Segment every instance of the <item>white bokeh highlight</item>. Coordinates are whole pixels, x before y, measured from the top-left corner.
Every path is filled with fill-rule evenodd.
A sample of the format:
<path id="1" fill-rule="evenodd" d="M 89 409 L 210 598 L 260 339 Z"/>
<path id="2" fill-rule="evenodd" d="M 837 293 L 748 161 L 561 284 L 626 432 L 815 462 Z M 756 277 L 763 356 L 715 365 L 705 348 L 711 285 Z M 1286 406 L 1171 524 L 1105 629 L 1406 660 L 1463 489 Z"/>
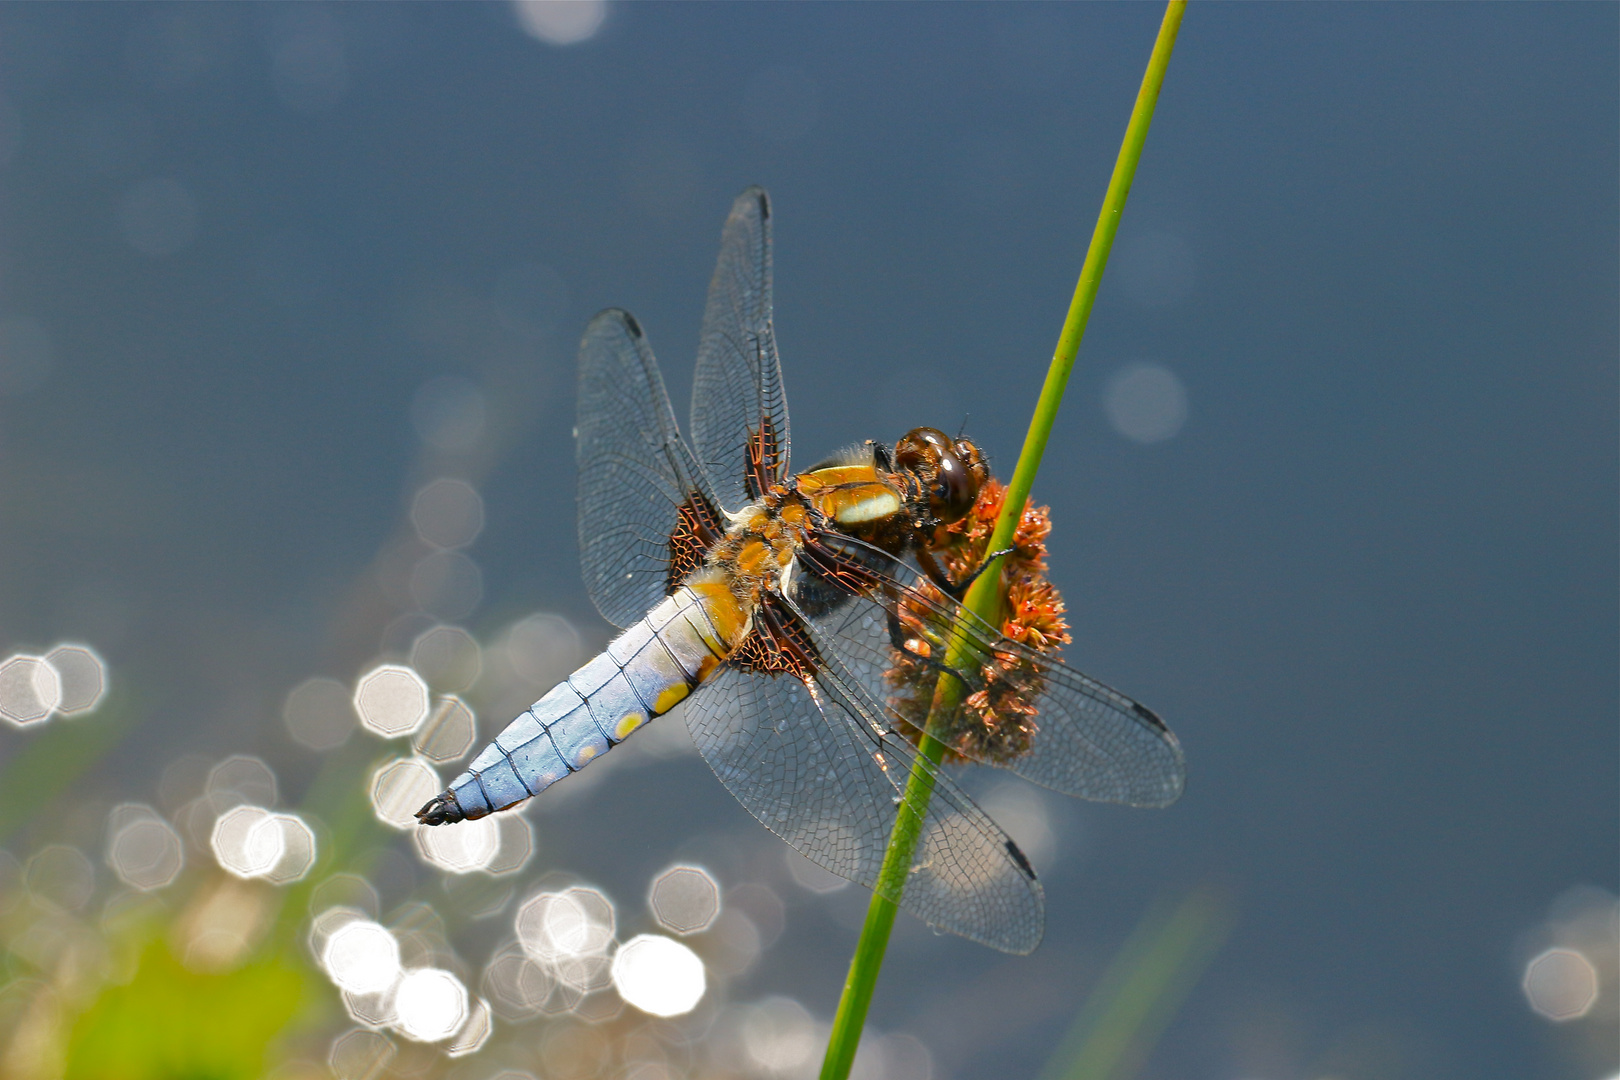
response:
<path id="1" fill-rule="evenodd" d="M 1522 987 L 1530 1007 L 1543 1017 L 1561 1023 L 1582 1018 L 1590 1012 L 1599 997 L 1600 981 L 1596 967 L 1581 951 L 1568 948 L 1550 948 L 1528 961 L 1522 981 Z"/>
<path id="2" fill-rule="evenodd" d="M 43 657 L 30 654 L 15 654 L 0 662 L 0 718 L 18 728 L 32 727 L 48 720 L 61 704 L 63 687 L 58 671 Z"/>
<path id="3" fill-rule="evenodd" d="M 442 790 L 437 773 L 429 763 L 419 758 L 399 758 L 382 764 L 373 774 L 370 786 L 370 798 L 374 813 L 380 821 L 399 829 L 409 829 L 418 825 L 414 813 Z"/>
<path id="4" fill-rule="evenodd" d="M 412 745 L 417 754 L 439 765 L 456 760 L 466 755 L 473 747 L 477 732 L 476 718 L 471 708 L 457 696 L 445 695 L 436 702 L 428 719 L 414 735 Z"/>
<path id="5" fill-rule="evenodd" d="M 501 845 L 499 818 L 487 816 L 479 819 L 459 822 L 452 827 L 435 827 L 419 826 L 412 835 L 417 851 L 423 860 L 438 869 L 453 874 L 465 874 L 488 869 L 499 853 Z"/>
<path id="6" fill-rule="evenodd" d="M 702 961 L 690 948 L 672 939 L 657 935 L 638 935 L 623 945 L 613 959 L 611 970 L 613 984 L 624 1000 L 642 1011 L 658 1017 L 671 1017 L 690 1012 L 702 998 L 706 990 L 706 975 Z"/>
<path id="7" fill-rule="evenodd" d="M 56 710 L 65 717 L 92 711 L 104 698 L 108 685 L 106 665 L 99 655 L 87 645 L 76 643 L 62 643 L 51 649 L 44 658 L 57 673 L 60 685 L 60 695 Z"/>
<path id="8" fill-rule="evenodd" d="M 423 1042 L 438 1042 L 450 1038 L 468 1021 L 470 1008 L 467 990 L 452 972 L 435 968 L 417 968 L 404 972 L 394 993 L 395 1025 L 401 1033 L 412 1039 Z"/>
<path id="9" fill-rule="evenodd" d="M 425 681 L 411 668 L 400 665 L 384 664 L 372 669 L 358 681 L 353 700 L 354 708 L 364 729 L 383 738 L 394 738 L 413 734 L 428 718 L 430 706 L 429 690 Z"/>
<path id="10" fill-rule="evenodd" d="M 246 879 L 262 879 L 278 885 L 290 884 L 304 877 L 314 864 L 316 856 L 316 838 L 310 826 L 295 814 L 275 813 L 259 806 L 239 804 L 222 813 L 216 820 L 210 836 L 210 847 L 219 865 L 233 875 Z"/>
<path id="11" fill-rule="evenodd" d="M 335 985 L 346 992 L 363 995 L 383 993 L 393 987 L 402 975 L 401 956 L 398 940 L 386 927 L 368 919 L 351 919 L 327 935 L 320 961 Z"/>

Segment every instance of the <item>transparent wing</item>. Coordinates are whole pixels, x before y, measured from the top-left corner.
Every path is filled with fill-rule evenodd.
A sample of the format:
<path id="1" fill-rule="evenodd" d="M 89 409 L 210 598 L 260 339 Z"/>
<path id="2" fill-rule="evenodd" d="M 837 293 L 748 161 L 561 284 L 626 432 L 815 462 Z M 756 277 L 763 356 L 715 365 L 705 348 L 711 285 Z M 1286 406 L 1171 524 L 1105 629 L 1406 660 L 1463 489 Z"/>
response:
<path id="1" fill-rule="evenodd" d="M 800 589 L 816 596 L 817 602 L 799 604 L 816 646 L 825 655 L 843 658 L 852 677 L 897 721 L 919 727 L 933 699 L 933 689 L 944 677 L 961 680 L 960 698 L 968 700 L 942 727 L 947 745 L 968 759 L 1006 769 L 1039 785 L 1077 797 L 1136 806 L 1165 806 L 1179 798 L 1185 783 L 1185 762 L 1178 741 L 1159 717 L 1140 704 L 1049 656 L 1010 640 L 941 593 L 922 574 L 884 552 L 851 538 L 823 534 L 801 560 L 810 573 Z M 1035 706 L 1032 715 L 1020 717 L 1022 730 L 1003 737 L 986 729 L 972 708 L 972 695 L 1006 693 L 1010 684 L 1022 702 Z M 961 625 L 962 662 L 942 674 L 953 627 Z M 912 644 L 903 654 L 896 639 Z"/>
<path id="2" fill-rule="evenodd" d="M 877 716 L 846 691 L 858 693 L 830 669 L 806 683 L 789 674 L 767 675 L 727 665 L 688 706 L 687 723 L 700 752 L 727 789 L 759 821 L 809 859 L 833 873 L 867 887 L 879 888 L 879 871 L 916 754 L 910 744 L 886 732 Z M 887 897 L 931 925 L 1009 953 L 1026 954 L 1038 944 L 1043 930 L 1043 894 L 1030 866 L 1008 837 L 946 776 L 932 766 L 934 786 L 910 873 L 899 896 L 885 888 Z"/>
<path id="3" fill-rule="evenodd" d="M 705 478 L 681 437 L 652 351 L 637 321 L 628 313 L 614 308 L 598 314 L 587 327 L 580 349 L 576 437 L 578 472 L 578 528 L 584 580 L 592 600 L 605 619 L 621 628 L 636 622 L 688 573 L 720 529 Z"/>
<path id="4" fill-rule="evenodd" d="M 765 190 L 752 186 L 736 199 L 724 227 L 720 254 L 709 290 L 695 371 L 690 429 L 694 447 L 713 484 L 723 509 L 735 511 L 788 474 L 789 421 L 772 323 L 770 207 Z"/>

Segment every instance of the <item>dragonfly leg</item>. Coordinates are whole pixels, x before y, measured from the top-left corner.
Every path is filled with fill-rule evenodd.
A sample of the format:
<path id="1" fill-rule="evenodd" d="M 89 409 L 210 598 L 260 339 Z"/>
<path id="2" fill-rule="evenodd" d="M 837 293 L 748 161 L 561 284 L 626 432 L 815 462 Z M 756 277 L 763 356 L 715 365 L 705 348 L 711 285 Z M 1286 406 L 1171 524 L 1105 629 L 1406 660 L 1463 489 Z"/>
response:
<path id="1" fill-rule="evenodd" d="M 919 566 L 933 583 L 953 599 L 960 601 L 977 578 L 982 574 L 998 559 L 1013 552 L 1015 548 L 1007 547 L 987 554 L 976 569 L 970 573 L 960 582 L 953 582 L 937 562 L 930 551 L 920 550 L 915 554 Z"/>

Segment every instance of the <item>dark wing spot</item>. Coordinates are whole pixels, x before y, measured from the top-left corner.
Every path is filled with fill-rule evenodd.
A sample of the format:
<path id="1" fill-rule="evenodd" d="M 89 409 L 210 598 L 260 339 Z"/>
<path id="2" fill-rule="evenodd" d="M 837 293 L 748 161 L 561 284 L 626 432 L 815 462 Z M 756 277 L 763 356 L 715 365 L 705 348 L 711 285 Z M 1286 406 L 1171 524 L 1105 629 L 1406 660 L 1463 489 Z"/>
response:
<path id="1" fill-rule="evenodd" d="M 757 197 L 761 215 L 763 219 L 769 219 L 770 215 L 770 208 L 768 195 L 764 189 L 756 187 Z"/>
<path id="2" fill-rule="evenodd" d="M 1008 839 L 1005 843 L 1006 849 L 1015 862 L 1028 879 L 1032 881 L 1036 880 L 1036 873 L 1027 858 L 1012 840 Z"/>
<path id="3" fill-rule="evenodd" d="M 1133 702 L 1132 707 L 1136 715 L 1158 731 L 1168 732 L 1168 728 L 1164 721 L 1156 714 L 1141 704 Z"/>
<path id="4" fill-rule="evenodd" d="M 643 331 L 635 317 L 630 312 L 623 312 L 623 317 L 626 324 L 631 333 L 636 337 L 641 338 L 645 336 Z"/>

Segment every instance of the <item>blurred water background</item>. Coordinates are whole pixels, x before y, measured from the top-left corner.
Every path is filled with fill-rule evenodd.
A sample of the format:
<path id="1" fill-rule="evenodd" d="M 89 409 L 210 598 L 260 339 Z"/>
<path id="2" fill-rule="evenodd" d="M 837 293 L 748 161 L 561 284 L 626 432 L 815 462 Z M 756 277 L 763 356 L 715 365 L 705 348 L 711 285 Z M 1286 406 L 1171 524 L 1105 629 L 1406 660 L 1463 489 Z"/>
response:
<path id="1" fill-rule="evenodd" d="M 501 826 L 423 840 L 399 824 L 465 753 L 608 639 L 580 584 L 573 517 L 573 352 L 591 312 L 624 305 L 646 326 L 681 412 L 721 219 L 739 189 L 764 183 L 776 200 L 777 322 L 801 466 L 844 444 L 925 424 L 966 430 L 1011 470 L 1161 12 L 1157 5 L 491 5 L 7 5 L 0 8 L 0 661 L 0 1056 L 4 1076 L 785 1078 L 813 1073 L 866 898 L 799 863 L 723 792 L 671 716 Z M 1616 1074 L 1616 703 L 1617 10 L 1612 4 L 1508 6 L 1196 6 L 1190 11 L 1036 499 L 1053 507 L 1052 573 L 1071 605 L 1071 663 L 1150 703 L 1182 736 L 1193 774 L 1186 798 L 1164 813 L 1080 805 L 991 775 L 966 778 L 1045 876 L 1048 939 L 1032 958 L 1009 958 L 900 920 L 857 1073 L 910 1080 L 1066 1076 L 1279 1080 L 1604 1079 Z"/>

